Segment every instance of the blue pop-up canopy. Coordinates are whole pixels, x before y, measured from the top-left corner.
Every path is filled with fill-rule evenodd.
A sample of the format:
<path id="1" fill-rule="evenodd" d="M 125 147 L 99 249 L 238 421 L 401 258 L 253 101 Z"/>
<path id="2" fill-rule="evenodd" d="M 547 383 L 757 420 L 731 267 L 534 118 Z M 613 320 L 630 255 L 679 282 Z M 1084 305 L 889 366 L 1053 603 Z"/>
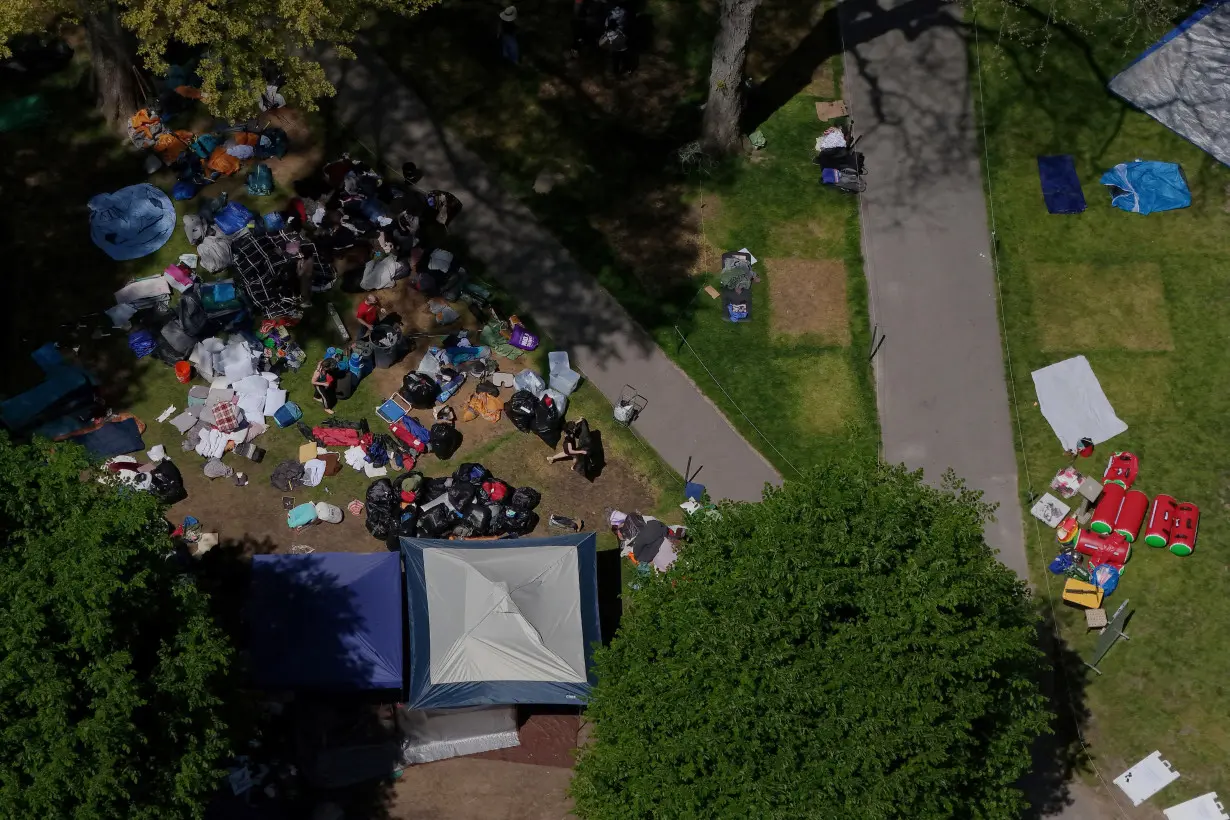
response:
<path id="1" fill-rule="evenodd" d="M 374 554 L 318 553 L 303 555 L 260 555 L 253 558 L 251 591 L 249 605 L 254 682 L 265 688 L 343 691 L 401 690 L 403 683 L 403 618 L 400 555 L 385 552 Z"/>

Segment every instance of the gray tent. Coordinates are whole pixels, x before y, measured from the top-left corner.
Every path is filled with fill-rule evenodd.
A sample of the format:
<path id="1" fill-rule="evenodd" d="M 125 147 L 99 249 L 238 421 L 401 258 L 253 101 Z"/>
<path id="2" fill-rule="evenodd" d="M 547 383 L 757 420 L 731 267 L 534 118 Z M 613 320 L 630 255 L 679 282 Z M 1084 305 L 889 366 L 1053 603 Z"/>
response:
<path id="1" fill-rule="evenodd" d="M 1219 0 L 1208 4 L 1146 51 L 1108 84 L 1111 91 L 1226 164 L 1230 165 L 1230 3 Z"/>
<path id="2" fill-rule="evenodd" d="M 601 639 L 597 600 L 595 535 L 584 533 L 566 536 L 485 541 L 453 541 L 401 538 L 407 584 L 411 662 L 408 705 L 416 710 L 492 704 L 581 704 L 591 688 L 592 646 Z"/>

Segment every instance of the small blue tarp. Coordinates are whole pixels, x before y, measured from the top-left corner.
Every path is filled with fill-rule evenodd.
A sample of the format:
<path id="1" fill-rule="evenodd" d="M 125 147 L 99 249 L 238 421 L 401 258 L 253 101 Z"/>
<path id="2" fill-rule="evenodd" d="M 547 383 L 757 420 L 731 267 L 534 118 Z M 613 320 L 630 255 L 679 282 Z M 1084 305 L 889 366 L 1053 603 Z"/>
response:
<path id="1" fill-rule="evenodd" d="M 96 430 L 85 434 L 73 437 L 71 440 L 85 447 L 92 454 L 100 458 L 106 458 L 146 450 L 136 419 L 130 419 L 106 423 Z"/>
<path id="2" fill-rule="evenodd" d="M 373 554 L 319 553 L 304 555 L 258 555 L 253 558 L 249 606 L 252 666 L 255 683 L 263 688 L 353 692 L 358 691 L 401 690 L 403 683 L 403 622 L 401 566 L 399 554 L 386 552 Z"/>
<path id="3" fill-rule="evenodd" d="M 139 258 L 155 252 L 168 241 L 176 226 L 176 213 L 171 199 L 162 191 L 152 185 L 143 183 L 124 188 L 114 193 L 97 195 L 88 202 L 91 240 L 113 259 L 121 261 Z"/>
<path id="4" fill-rule="evenodd" d="M 1068 155 L 1037 156 L 1037 162 L 1042 192 L 1048 212 L 1052 214 L 1077 214 L 1086 210 L 1086 201 L 1083 195 L 1079 178 L 1076 172 L 1073 157 Z"/>
<path id="5" fill-rule="evenodd" d="M 1112 188 L 1112 206 L 1133 213 L 1145 214 L 1189 207 L 1191 203 L 1191 194 L 1179 164 L 1140 160 L 1128 163 L 1121 163 L 1104 173 L 1100 182 Z"/>
<path id="6" fill-rule="evenodd" d="M 238 202 L 232 201 L 226 203 L 223 207 L 214 217 L 215 224 L 224 234 L 230 236 L 242 230 L 254 217 L 254 213 Z"/>

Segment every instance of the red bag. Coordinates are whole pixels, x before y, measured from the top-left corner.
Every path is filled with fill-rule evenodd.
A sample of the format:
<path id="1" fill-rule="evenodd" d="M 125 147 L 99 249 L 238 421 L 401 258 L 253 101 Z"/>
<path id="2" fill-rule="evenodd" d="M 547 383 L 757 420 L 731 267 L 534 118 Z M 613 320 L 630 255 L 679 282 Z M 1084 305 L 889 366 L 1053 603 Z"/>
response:
<path id="1" fill-rule="evenodd" d="M 349 447 L 358 445 L 360 440 L 360 434 L 358 430 L 346 428 L 337 428 L 316 426 L 312 430 L 313 437 L 324 446 L 342 446 Z"/>
<path id="2" fill-rule="evenodd" d="M 482 490 L 490 501 L 494 503 L 499 503 L 504 501 L 508 494 L 510 489 L 506 483 L 497 480 L 482 482 Z"/>
<path id="3" fill-rule="evenodd" d="M 421 454 L 427 451 L 427 444 L 422 441 L 409 430 L 400 420 L 390 425 L 390 431 L 402 442 L 416 452 Z"/>
<path id="4" fill-rule="evenodd" d="M 402 501 L 406 503 L 414 503 L 416 496 L 415 492 L 405 491 L 401 491 L 400 496 Z"/>

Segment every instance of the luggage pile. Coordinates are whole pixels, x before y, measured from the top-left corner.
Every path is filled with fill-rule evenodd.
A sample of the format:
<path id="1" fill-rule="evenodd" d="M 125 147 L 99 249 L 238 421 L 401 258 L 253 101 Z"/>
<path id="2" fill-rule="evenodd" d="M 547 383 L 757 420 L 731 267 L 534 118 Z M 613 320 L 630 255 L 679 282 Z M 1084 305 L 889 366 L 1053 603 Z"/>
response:
<path id="1" fill-rule="evenodd" d="M 462 463 L 451 476 L 429 478 L 413 471 L 404 473 L 393 479 L 381 478 L 371 483 L 366 494 L 367 530 L 376 538 L 386 541 L 391 549 L 396 549 L 398 537 L 455 538 L 490 538 L 513 537 L 528 534 L 538 526 L 539 516 L 535 511 L 541 500 L 540 492 L 530 487 L 516 487 L 494 476 L 480 463 Z"/>

